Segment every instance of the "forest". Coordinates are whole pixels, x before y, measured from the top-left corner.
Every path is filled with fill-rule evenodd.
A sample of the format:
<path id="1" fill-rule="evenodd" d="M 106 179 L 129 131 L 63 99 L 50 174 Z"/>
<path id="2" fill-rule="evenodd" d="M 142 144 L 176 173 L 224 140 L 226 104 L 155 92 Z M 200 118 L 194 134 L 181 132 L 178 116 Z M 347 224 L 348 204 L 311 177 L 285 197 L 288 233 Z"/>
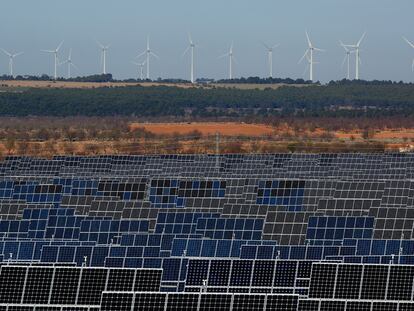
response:
<path id="1" fill-rule="evenodd" d="M 322 85 L 282 86 L 276 89 L 266 87 L 264 90 L 209 86 L 203 87 L 197 86 L 185 88 L 173 86 L 147 86 L 103 87 L 87 89 L 29 88 L 21 89 L 5 88 L 0 91 L 0 116 L 129 116 L 147 118 L 169 117 L 180 118 L 226 118 L 239 119 L 249 117 L 344 117 L 348 118 L 363 117 L 403 116 L 408 117 L 414 116 L 414 86 L 410 84 L 388 82 L 338 81 Z"/>

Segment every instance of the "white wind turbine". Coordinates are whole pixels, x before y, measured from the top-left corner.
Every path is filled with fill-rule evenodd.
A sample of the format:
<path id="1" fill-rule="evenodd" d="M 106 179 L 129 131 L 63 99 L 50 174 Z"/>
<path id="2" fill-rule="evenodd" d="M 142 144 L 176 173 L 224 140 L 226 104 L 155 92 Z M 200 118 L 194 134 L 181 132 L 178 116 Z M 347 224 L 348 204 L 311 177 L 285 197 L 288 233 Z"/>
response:
<path id="1" fill-rule="evenodd" d="M 358 80 L 359 80 L 359 66 L 361 62 L 360 55 L 360 45 L 366 34 L 365 31 L 359 40 L 355 45 L 344 45 L 344 46 L 352 49 L 355 54 L 355 61 L 356 65 L 355 72 L 355 79 Z"/>
<path id="2" fill-rule="evenodd" d="M 271 46 L 266 45 L 268 44 L 262 43 L 267 50 L 268 54 L 269 73 L 269 77 L 272 78 L 273 78 L 273 49 L 274 49 L 280 45 L 278 44 Z"/>
<path id="3" fill-rule="evenodd" d="M 308 44 L 308 48 L 306 49 L 305 53 L 299 61 L 300 64 L 306 56 L 307 59 L 309 64 L 310 81 L 313 81 L 313 65 L 317 63 L 315 62 L 314 61 L 314 51 L 317 51 L 324 52 L 325 50 L 320 49 L 313 46 L 310 40 L 308 33 L 306 31 L 306 36 Z"/>
<path id="4" fill-rule="evenodd" d="M 191 83 L 195 83 L 194 66 L 194 50 L 196 46 L 193 41 L 190 34 L 188 36 L 189 40 L 189 44 L 182 56 L 183 57 L 186 55 L 188 51 L 190 51 L 191 57 L 191 62 L 190 75 L 190 79 Z"/>
<path id="5" fill-rule="evenodd" d="M 404 37 L 403 38 L 414 50 L 414 44 Z M 412 65 L 412 71 L 414 71 L 414 60 L 413 58 Z"/>
<path id="6" fill-rule="evenodd" d="M 47 53 L 52 53 L 54 56 L 54 78 L 55 80 L 57 79 L 57 75 L 58 57 L 58 52 L 62 45 L 64 41 L 63 40 L 55 50 L 40 50 Z"/>
<path id="7" fill-rule="evenodd" d="M 350 80 L 350 55 L 355 51 L 352 51 L 340 41 L 340 45 L 344 48 L 345 52 L 345 56 L 344 58 L 341 66 L 343 67 L 346 61 L 347 65 L 347 80 Z"/>
<path id="8" fill-rule="evenodd" d="M 72 66 L 77 69 L 79 70 L 79 69 L 72 61 L 71 54 L 72 56 L 72 49 L 70 49 L 69 52 L 68 58 L 63 62 L 59 64 L 62 65 L 67 64 L 68 68 L 67 69 L 67 78 L 70 79 L 71 77 L 71 68 Z"/>
<path id="9" fill-rule="evenodd" d="M 101 50 L 101 62 L 103 66 L 103 70 L 102 73 L 104 74 L 108 73 L 106 71 L 106 54 L 110 46 L 111 45 L 108 45 L 104 46 L 104 45 L 97 41 L 96 42 Z"/>
<path id="10" fill-rule="evenodd" d="M 219 58 L 227 57 L 228 55 L 229 59 L 229 78 L 230 80 L 233 79 L 233 61 L 235 61 L 235 59 L 233 51 L 233 42 L 230 47 L 230 51 L 220 56 Z"/>
<path id="11" fill-rule="evenodd" d="M 13 68 L 14 58 L 18 56 L 23 54 L 23 52 L 19 52 L 14 54 L 10 53 L 7 51 L 3 49 L 1 49 L 9 58 L 9 75 L 12 77 L 14 77 L 13 72 Z"/>
<path id="12" fill-rule="evenodd" d="M 138 66 L 139 71 L 140 75 L 139 73 L 140 80 L 143 80 L 143 73 L 144 67 L 146 63 L 146 61 L 139 63 L 135 62 L 131 62 L 135 65 Z"/>
<path id="13" fill-rule="evenodd" d="M 142 57 L 140 56 L 146 55 L 146 60 L 145 62 L 147 66 L 146 79 L 149 80 L 150 78 L 150 57 L 151 55 L 159 59 L 159 57 L 150 49 L 149 38 L 148 36 L 147 38 L 147 47 L 145 51 L 138 55 L 137 54 L 137 58 Z"/>

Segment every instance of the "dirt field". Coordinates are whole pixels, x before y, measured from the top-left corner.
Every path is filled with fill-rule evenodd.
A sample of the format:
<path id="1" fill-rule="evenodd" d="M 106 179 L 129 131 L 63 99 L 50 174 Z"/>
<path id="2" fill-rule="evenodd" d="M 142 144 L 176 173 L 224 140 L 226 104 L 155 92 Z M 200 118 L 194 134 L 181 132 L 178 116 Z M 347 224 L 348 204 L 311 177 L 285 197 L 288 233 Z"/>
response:
<path id="1" fill-rule="evenodd" d="M 414 139 L 414 129 L 394 129 L 392 130 L 388 130 L 376 131 L 373 135 L 373 139 L 378 140 L 389 140 Z M 353 136 L 354 138 L 361 139 L 362 137 L 362 132 L 360 131 L 346 132 L 340 131 L 335 133 L 336 137 L 342 139 L 349 139 Z"/>
<path id="2" fill-rule="evenodd" d="M 5 87 L 12 87 L 35 88 L 71 88 L 86 89 L 104 87 L 117 87 L 134 86 L 138 86 L 138 85 L 147 87 L 152 86 L 158 86 L 162 85 L 169 86 L 176 86 L 184 88 L 194 87 L 190 84 L 178 84 L 156 83 L 146 82 L 140 83 L 118 82 L 106 82 L 102 83 L 94 82 L 78 82 L 56 81 L 16 81 L 0 81 L 0 86 Z"/>
<path id="3" fill-rule="evenodd" d="M 231 122 L 226 123 L 206 122 L 198 122 L 196 123 L 135 123 L 131 124 L 131 129 L 138 128 L 145 128 L 145 130 L 158 135 L 168 135 L 174 133 L 182 135 L 188 134 L 196 130 L 202 133 L 202 135 L 215 135 L 217 132 L 225 136 L 262 136 L 274 134 L 275 129 L 273 127 L 262 124 L 251 124 Z"/>

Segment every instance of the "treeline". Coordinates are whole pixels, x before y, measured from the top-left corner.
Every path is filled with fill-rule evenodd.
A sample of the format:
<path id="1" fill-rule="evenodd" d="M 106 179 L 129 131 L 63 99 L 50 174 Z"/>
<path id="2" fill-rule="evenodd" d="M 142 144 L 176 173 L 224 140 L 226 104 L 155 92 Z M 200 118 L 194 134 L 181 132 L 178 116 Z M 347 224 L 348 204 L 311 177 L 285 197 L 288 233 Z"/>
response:
<path id="1" fill-rule="evenodd" d="M 322 86 L 314 85 L 304 87 L 286 86 L 275 89 L 268 88 L 264 90 L 255 89 L 221 88 L 217 87 L 203 88 L 197 87 L 187 88 L 168 86 L 153 86 L 149 87 L 137 86 L 112 88 L 108 87 L 89 89 L 30 88 L 21 92 L 0 92 L 0 116 L 127 116 L 142 117 L 217 118 L 290 117 L 344 117 L 348 118 L 361 117 L 405 116 L 410 117 L 414 116 L 414 86 L 410 84 L 391 83 L 385 84 L 336 83 Z"/>
<path id="2" fill-rule="evenodd" d="M 280 78 L 273 78 L 247 77 L 248 78 L 241 77 L 243 78 L 227 79 L 223 79 L 215 81 L 214 80 L 215 83 L 226 84 L 311 84 L 314 82 L 307 80 L 302 79 Z M 319 84 L 318 82 L 315 84 Z"/>

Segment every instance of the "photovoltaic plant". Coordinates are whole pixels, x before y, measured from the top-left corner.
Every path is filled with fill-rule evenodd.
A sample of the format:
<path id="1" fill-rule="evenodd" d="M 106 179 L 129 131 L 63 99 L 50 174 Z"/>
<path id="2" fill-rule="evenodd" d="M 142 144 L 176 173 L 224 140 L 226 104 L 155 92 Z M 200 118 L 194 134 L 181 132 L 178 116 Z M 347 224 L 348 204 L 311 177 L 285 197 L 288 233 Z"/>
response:
<path id="1" fill-rule="evenodd" d="M 7 157 L 0 164 L 0 310 L 307 310 L 414 310 L 414 154 L 293 154 L 104 156 L 89 157 L 71 156 L 57 156 L 52 159 L 39 159 L 27 157 Z"/>

